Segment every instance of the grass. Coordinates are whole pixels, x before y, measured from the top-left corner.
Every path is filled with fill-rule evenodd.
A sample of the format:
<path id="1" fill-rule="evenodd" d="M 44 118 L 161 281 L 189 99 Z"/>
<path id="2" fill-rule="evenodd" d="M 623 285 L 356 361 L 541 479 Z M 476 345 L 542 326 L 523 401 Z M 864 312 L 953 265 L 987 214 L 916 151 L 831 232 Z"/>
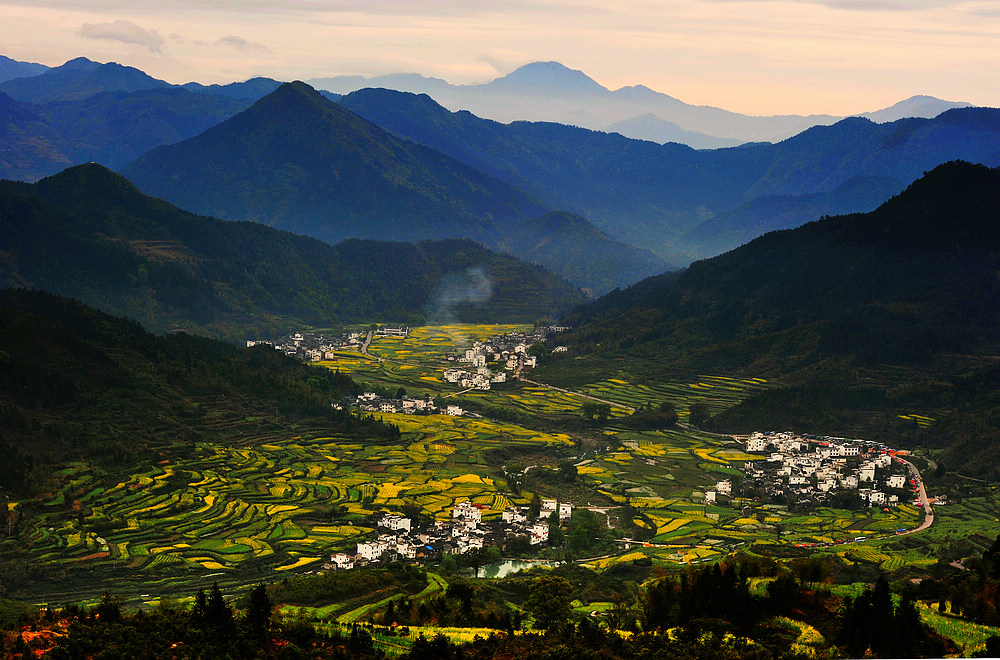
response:
<path id="1" fill-rule="evenodd" d="M 671 382 L 639 382 L 619 371 L 578 387 L 578 391 L 619 403 L 607 427 L 564 432 L 564 421 L 573 418 L 580 429 L 580 398 L 542 387 L 511 384 L 501 389 L 467 394 L 491 405 L 518 411 L 523 424 L 468 417 L 380 415 L 402 430 L 398 443 L 331 436 L 327 429 L 302 427 L 271 432 L 240 448 L 203 443 L 182 460 L 151 467 L 107 484 L 80 461 L 59 470 L 66 487 L 39 503 L 10 503 L 11 511 L 31 505 L 33 514 L 25 519 L 32 560 L 59 565 L 70 576 L 111 577 L 127 584 L 152 582 L 167 595 L 184 595 L 207 573 L 223 572 L 245 582 L 276 571 L 292 573 L 315 569 L 329 553 L 347 551 L 374 531 L 360 522 L 379 510 L 398 510 L 409 500 L 433 517 L 446 518 L 456 502 L 467 499 L 487 505 L 494 516 L 508 506 L 526 505 L 531 493 L 514 496 L 485 458 L 493 449 L 522 449 L 540 456 L 554 448 L 572 450 L 579 439 L 610 447 L 581 461 L 577 471 L 584 490 L 617 503 L 630 502 L 642 515 L 635 521 L 653 531 L 652 545 L 640 551 L 660 563 L 678 565 L 716 559 L 734 550 L 762 543 L 778 548 L 863 535 L 884 540 L 814 550 L 890 570 L 933 565 L 937 553 L 958 538 L 993 529 L 1000 514 L 1000 493 L 938 508 L 934 527 L 903 544 L 891 535 L 894 529 L 919 525 L 921 512 L 906 505 L 884 512 L 821 508 L 804 513 L 747 501 L 725 506 L 705 505 L 704 494 L 723 478 L 739 478 L 742 462 L 752 459 L 738 442 L 681 427 L 658 431 L 637 431 L 615 424 L 625 408 L 673 402 L 684 421 L 690 404 L 704 402 L 714 413 L 771 384 L 763 380 L 707 375 Z M 462 350 L 476 340 L 524 326 L 453 326 L 418 328 L 406 339 L 378 339 L 370 349 L 375 360 L 346 351 L 324 366 L 348 371 L 360 382 L 405 388 L 410 396 L 450 394 L 458 389 L 439 377 L 451 365 L 444 353 Z M 601 568 L 632 556 L 625 554 L 597 563 Z M 104 538 L 109 555 L 80 561 L 104 550 L 97 537 Z M 83 516 L 70 510 L 74 500 L 81 502 Z M 330 512 L 344 508 L 336 521 Z"/>
<path id="2" fill-rule="evenodd" d="M 936 604 L 920 602 L 917 607 L 922 620 L 937 632 L 953 640 L 960 647 L 962 657 L 970 657 L 985 650 L 986 640 L 995 635 L 1000 635 L 1000 629 L 969 622 L 953 616 L 942 614 L 937 610 Z"/>

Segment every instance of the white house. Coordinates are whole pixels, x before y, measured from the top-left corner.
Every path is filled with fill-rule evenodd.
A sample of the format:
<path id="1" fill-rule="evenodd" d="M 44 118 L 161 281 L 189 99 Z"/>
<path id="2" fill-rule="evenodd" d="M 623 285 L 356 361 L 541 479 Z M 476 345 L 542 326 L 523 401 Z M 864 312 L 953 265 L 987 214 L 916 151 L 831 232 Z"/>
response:
<path id="1" fill-rule="evenodd" d="M 530 545 L 536 545 L 548 541 L 548 525 L 544 523 L 537 523 L 528 528 Z"/>
<path id="2" fill-rule="evenodd" d="M 554 512 L 558 510 L 558 502 L 554 499 L 542 499 L 540 513 L 540 517 L 547 518 Z"/>
<path id="3" fill-rule="evenodd" d="M 507 507 L 502 513 L 501 520 L 506 523 L 510 523 L 523 524 L 527 522 L 527 515 L 520 509 L 512 507 Z"/>
<path id="4" fill-rule="evenodd" d="M 558 508 L 560 520 L 565 520 L 571 518 L 572 514 L 572 505 L 569 503 L 561 503 Z"/>
<path id="5" fill-rule="evenodd" d="M 453 520 L 461 519 L 467 523 L 472 523 L 471 527 L 475 528 L 481 521 L 481 511 L 469 501 L 465 501 L 456 505 L 453 510 L 452 517 Z"/>
<path id="6" fill-rule="evenodd" d="M 395 531 L 404 531 L 409 532 L 411 529 L 411 520 L 412 519 L 390 514 L 385 514 L 379 522 L 379 525 Z"/>
<path id="7" fill-rule="evenodd" d="M 760 434 L 755 434 L 750 437 L 747 442 L 747 452 L 761 452 L 765 451 L 769 443 L 768 438 Z"/>
<path id="8" fill-rule="evenodd" d="M 380 540 L 375 540 L 370 542 L 362 543 L 357 543 L 357 556 L 361 559 L 368 561 L 373 561 L 378 560 L 389 547 L 387 542 Z"/>

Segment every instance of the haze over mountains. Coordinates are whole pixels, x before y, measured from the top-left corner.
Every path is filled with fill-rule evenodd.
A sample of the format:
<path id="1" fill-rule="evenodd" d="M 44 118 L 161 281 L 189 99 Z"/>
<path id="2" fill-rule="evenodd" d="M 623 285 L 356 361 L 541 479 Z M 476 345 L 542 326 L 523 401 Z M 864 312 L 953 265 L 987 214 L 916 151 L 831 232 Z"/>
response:
<path id="1" fill-rule="evenodd" d="M 644 376 L 654 379 L 673 373 L 706 373 L 714 369 L 727 373 L 781 378 L 782 386 L 744 402 L 713 422 L 717 431 L 741 428 L 810 428 L 819 433 L 853 433 L 890 439 L 900 432 L 899 415 L 918 408 L 931 417 L 952 417 L 953 438 L 930 434 L 922 441 L 952 447 L 944 457 L 950 468 L 991 480 L 997 477 L 998 375 L 996 356 L 1000 350 L 1000 220 L 1000 170 L 956 161 L 939 166 L 873 212 L 825 218 L 791 230 L 771 233 L 721 256 L 697 262 L 685 271 L 658 276 L 606 296 L 565 319 L 575 329 L 559 338 L 579 357 L 574 370 L 588 373 L 622 361 L 640 365 Z M 555 364 L 538 378 L 574 378 Z"/>
<path id="2" fill-rule="evenodd" d="M 765 232 L 798 225 L 830 212 L 868 211 L 936 165 L 956 158 L 991 165 L 1000 163 L 999 110 L 960 107 L 932 119 L 907 119 L 882 125 L 863 118 L 844 119 L 831 126 L 817 126 L 777 144 L 749 144 L 730 149 L 696 150 L 677 144 L 657 144 L 559 124 L 519 122 L 504 124 L 479 118 L 467 112 L 451 113 L 427 96 L 369 88 L 343 97 L 339 103 L 395 134 L 426 145 L 524 189 L 551 206 L 581 214 L 610 236 L 650 250 L 681 266 L 695 258 L 721 253 Z M 782 214 L 755 219 L 753 203 L 773 205 L 775 196 L 782 196 Z M 721 232 L 712 228 L 715 215 L 726 213 L 732 228 Z"/>
<path id="3" fill-rule="evenodd" d="M 3 182 L 0 186 L 0 220 L 5 230 L 0 238 L 0 286 L 37 288 L 72 297 L 111 313 L 128 316 L 157 331 L 181 329 L 242 340 L 248 332 L 268 334 L 289 328 L 355 322 L 376 316 L 401 322 L 427 318 L 493 322 L 554 317 L 585 299 L 576 288 L 541 268 L 490 251 L 470 241 L 423 242 L 415 244 L 352 240 L 333 245 L 248 222 L 226 222 L 185 212 L 165 202 L 145 196 L 128 181 L 98 164 L 77 166 L 34 184 Z M 490 297 L 462 295 L 464 274 L 470 271 L 490 287 Z M 450 308 L 442 308 L 445 299 L 454 301 Z"/>
<path id="4" fill-rule="evenodd" d="M 955 158 L 992 165 L 1000 162 L 996 110 L 952 109 L 932 119 L 901 119 L 880 125 L 859 117 L 812 128 L 781 142 L 746 144 L 736 148 L 695 150 L 677 143 L 662 144 L 556 123 L 518 121 L 506 124 L 446 109 L 437 97 L 370 88 L 339 98 L 297 85 L 298 95 L 281 92 L 280 82 L 264 78 L 226 85 L 170 85 L 133 68 L 78 58 L 37 75 L 0 83 L 0 176 L 32 181 L 90 159 L 124 171 L 145 190 L 194 211 L 231 219 L 249 219 L 334 241 L 350 236 L 413 240 L 463 236 L 535 261 L 598 293 L 731 248 L 770 230 L 792 227 L 828 214 L 871 210 L 935 165 Z M 750 120 L 757 127 L 789 118 L 749 118 L 712 108 L 696 108 L 639 86 L 610 92 L 582 73 L 555 63 L 535 63 L 484 86 L 457 86 L 408 74 L 374 81 L 403 87 L 424 84 L 443 100 L 449 93 L 505 95 L 526 114 L 535 100 L 562 99 L 549 107 L 629 108 L 625 124 L 650 127 L 667 122 L 660 113 L 634 114 L 654 102 L 706 123 Z M 903 114 L 930 114 L 957 104 L 916 96 L 870 116 L 884 121 Z M 331 98 L 361 118 L 338 111 Z"/>
<path id="5" fill-rule="evenodd" d="M 748 116 L 709 106 L 695 106 L 641 85 L 624 87 L 612 92 L 580 71 L 571 69 L 557 62 L 534 62 L 485 85 L 451 85 L 442 80 L 411 74 L 399 74 L 373 77 L 347 76 L 313 79 L 306 81 L 318 88 L 345 95 L 363 88 L 384 88 L 429 95 L 442 105 L 452 110 L 467 110 L 479 116 L 503 122 L 525 120 L 554 122 L 619 133 L 628 137 L 662 142 L 678 142 L 697 148 L 718 148 L 747 142 L 783 140 L 812 126 L 832 123 L 841 118 L 829 115 Z M 905 117 L 932 117 L 947 109 L 970 105 L 916 96 L 889 108 L 869 114 L 874 121 L 892 121 Z"/>

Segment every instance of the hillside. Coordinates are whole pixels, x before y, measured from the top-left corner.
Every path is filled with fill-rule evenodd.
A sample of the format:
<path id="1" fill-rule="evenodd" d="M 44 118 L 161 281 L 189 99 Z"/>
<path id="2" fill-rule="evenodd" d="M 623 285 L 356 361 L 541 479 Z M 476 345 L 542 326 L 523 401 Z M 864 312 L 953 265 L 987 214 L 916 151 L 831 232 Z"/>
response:
<path id="1" fill-rule="evenodd" d="M 113 63 L 99 63 L 80 56 L 57 67 L 51 68 L 36 76 L 10 80 L 0 84 L 0 90 L 21 101 L 35 103 L 83 99 L 98 93 L 110 91 L 135 91 L 170 87 L 169 83 L 154 78 L 136 68 Z"/>
<path id="2" fill-rule="evenodd" d="M 451 313 L 464 320 L 531 320 L 556 314 L 583 299 L 578 290 L 542 269 L 489 251 L 466 240 L 413 245 L 370 241 L 349 241 L 336 246 L 253 223 L 234 223 L 190 214 L 162 201 L 145 196 L 128 181 L 96 164 L 75 167 L 34 184 L 0 183 L 0 217 L 7 231 L 0 237 L 0 282 L 5 286 L 34 287 L 74 297 L 112 313 L 129 316 L 158 331 L 181 329 L 239 339 L 301 328 L 367 320 L 405 320 L 423 315 L 436 305 L 436 294 L 450 275 L 477 268 L 493 283 L 491 298 L 457 306 Z"/>
<path id="3" fill-rule="evenodd" d="M 33 181 L 56 173 L 70 165 L 86 162 L 98 162 L 112 168 L 123 166 L 154 147 L 179 141 L 195 135 L 245 109 L 250 103 L 210 94 L 199 94 L 172 87 L 134 91 L 103 91 L 79 99 L 54 101 L 38 104 L 18 101 L 0 92 L 0 134 L 8 146 L 0 152 L 0 178 Z"/>
<path id="4" fill-rule="evenodd" d="M 845 119 L 831 126 L 817 126 L 777 144 L 748 144 L 733 148 L 697 151 L 678 144 L 658 144 L 557 124 L 518 122 L 506 124 L 479 118 L 466 111 L 451 113 L 428 96 L 369 89 L 347 95 L 339 103 L 399 136 L 426 145 L 525 190 L 552 207 L 580 214 L 611 237 L 652 251 L 677 264 L 688 263 L 693 255 L 718 254 L 760 234 L 751 227 L 720 237 L 710 230 L 701 237 L 694 229 L 717 215 L 742 216 L 739 222 L 757 222 L 761 232 L 816 219 L 822 214 L 871 209 L 942 162 L 961 159 L 993 166 L 1000 164 L 1000 110 L 977 108 L 952 109 L 933 119 L 905 119 L 881 125 L 862 118 Z M 757 220 L 745 205 L 775 197 L 795 197 L 824 194 L 826 202 L 807 198 L 794 201 L 794 208 L 776 219 L 768 212 Z M 856 185 L 865 178 L 878 185 Z"/>
<path id="5" fill-rule="evenodd" d="M 242 113 L 192 139 L 151 152 L 122 171 L 141 188 L 194 211 L 229 219 L 254 220 L 335 242 L 348 237 L 374 237 L 401 240 L 463 236 L 483 241 L 512 218 L 536 215 L 544 209 L 519 192 L 428 149 L 403 142 L 327 100 L 303 84 L 289 82 Z"/>
<path id="6" fill-rule="evenodd" d="M 18 61 L 0 54 L 0 82 L 5 82 L 16 78 L 38 76 L 50 68 L 41 64 Z"/>
<path id="7" fill-rule="evenodd" d="M 524 228 L 521 223 L 543 214 L 546 207 L 518 189 L 429 148 L 400 140 L 300 83 L 284 85 L 238 115 L 192 139 L 154 150 L 122 170 L 142 189 L 188 209 L 229 219 L 251 220 L 334 242 L 353 237 L 410 241 L 462 237 L 527 258 L 572 279 L 578 285 L 604 291 L 666 269 L 668 264 L 652 255 L 615 242 L 593 229 L 584 242 L 578 234 L 557 235 L 558 226 L 550 227 L 547 234 L 565 249 L 575 240 L 575 267 L 560 271 L 566 260 L 535 240 L 530 255 L 520 248 L 527 239 L 522 233 L 537 234 L 538 223 Z M 635 266 L 628 274 L 609 272 L 600 254 L 629 254 Z M 599 259 L 591 272 L 591 254 Z"/>
<path id="8" fill-rule="evenodd" d="M 609 295 L 565 320 L 577 329 L 559 340 L 596 363 L 629 361 L 642 373 L 734 373 L 780 379 L 791 387 L 766 393 L 729 411 L 715 427 L 734 428 L 748 421 L 837 433 L 871 431 L 898 433 L 901 429 L 879 427 L 918 405 L 929 406 L 931 417 L 948 415 L 952 404 L 935 384 L 993 364 L 1000 348 L 1000 283 L 996 276 L 1000 246 L 1000 171 L 964 163 L 942 164 L 872 213 L 827 218 L 796 229 L 771 233 L 725 255 L 696 263 L 678 275 L 654 278 Z M 932 392 L 921 404 L 920 392 Z"/>
<path id="9" fill-rule="evenodd" d="M 369 435 L 392 435 L 393 429 L 378 423 L 366 423 L 330 408 L 330 396 L 358 391 L 351 379 L 328 370 L 316 370 L 267 347 L 248 349 L 182 334 L 160 338 L 146 332 L 134 322 L 100 313 L 75 301 L 36 291 L 0 290 L 0 369 L 0 441 L 6 459 L 0 467 L 0 489 L 25 495 L 49 487 L 51 466 L 78 459 L 114 472 L 192 452 L 198 440 L 243 445 L 255 436 L 284 429 L 307 418 L 331 431 L 349 432 L 353 426 Z"/>
<path id="10" fill-rule="evenodd" d="M 795 228 L 824 216 L 872 211 L 902 189 L 900 182 L 893 177 L 875 176 L 857 176 L 849 179 L 831 191 L 794 195 L 766 195 L 755 199 L 735 209 L 721 212 L 698 225 L 681 237 L 678 244 L 693 256 L 710 257 L 747 242 L 770 231 Z"/>
<path id="11" fill-rule="evenodd" d="M 652 274 L 675 269 L 651 253 L 610 239 L 582 217 L 564 212 L 551 212 L 522 224 L 517 234 L 506 242 L 506 246 L 512 252 L 529 261 L 537 263 L 575 283 L 590 287 L 599 294 L 634 283 Z"/>

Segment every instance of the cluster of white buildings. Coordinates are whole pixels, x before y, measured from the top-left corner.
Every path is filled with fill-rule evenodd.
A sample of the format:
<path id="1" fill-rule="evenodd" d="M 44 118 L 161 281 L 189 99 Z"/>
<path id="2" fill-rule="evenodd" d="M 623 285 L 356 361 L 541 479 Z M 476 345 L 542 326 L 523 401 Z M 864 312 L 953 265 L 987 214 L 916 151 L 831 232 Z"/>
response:
<path id="1" fill-rule="evenodd" d="M 546 328 L 540 328 L 529 334 L 517 332 L 494 336 L 482 341 L 475 341 L 472 347 L 465 350 L 463 354 L 448 355 L 448 360 L 469 364 L 468 368 L 449 368 L 444 373 L 444 380 L 462 387 L 489 390 L 492 383 L 506 382 L 510 373 L 514 378 L 519 377 L 523 369 L 536 367 L 538 358 L 528 354 L 528 348 L 533 344 L 543 341 L 549 333 L 567 331 L 567 327 L 551 326 Z M 565 347 L 559 347 L 554 351 L 565 351 Z M 494 365 L 493 370 L 487 365 Z"/>
<path id="2" fill-rule="evenodd" d="M 358 543 L 356 554 L 336 553 L 323 567 L 327 569 L 351 569 L 354 565 L 389 560 L 413 561 L 434 558 L 449 554 L 462 554 L 473 549 L 499 545 L 518 536 L 526 536 L 531 546 L 547 543 L 550 518 L 554 512 L 562 522 L 572 516 L 572 505 L 551 500 L 542 500 L 541 512 L 535 521 L 529 520 L 528 508 L 509 507 L 503 512 L 499 523 L 483 523 L 482 511 L 488 507 L 467 501 L 459 503 L 454 507 L 448 520 L 437 520 L 423 528 L 416 528 L 410 518 L 388 513 L 380 514 L 373 520 L 379 534 L 373 539 Z"/>
<path id="3" fill-rule="evenodd" d="M 905 488 L 907 481 L 907 468 L 901 463 L 894 460 L 892 449 L 878 443 L 865 443 L 836 438 L 816 438 L 798 435 L 789 432 L 775 433 L 754 432 L 746 441 L 746 452 L 768 454 L 759 461 L 748 462 L 744 468 L 748 483 L 761 488 L 769 495 L 784 495 L 793 494 L 800 500 L 822 501 L 831 493 L 839 489 L 855 490 L 868 506 L 898 505 L 900 498 L 896 492 Z M 707 492 L 706 499 L 714 501 L 716 494 L 732 494 L 732 485 L 728 480 L 716 483 L 716 490 Z"/>
<path id="4" fill-rule="evenodd" d="M 296 333 L 276 342 L 264 340 L 246 340 L 247 348 L 259 345 L 267 345 L 288 355 L 304 361 L 312 361 L 335 360 L 335 350 L 358 346 L 364 341 L 365 334 L 360 332 L 353 332 L 340 335 L 326 335 L 315 333 Z"/>
<path id="5" fill-rule="evenodd" d="M 345 399 L 342 404 L 335 404 L 335 407 L 341 408 L 345 405 L 358 407 L 363 412 L 402 413 L 403 414 L 444 414 L 452 416 L 462 416 L 467 413 L 459 406 L 450 404 L 440 409 L 430 397 L 420 398 L 412 398 L 405 396 L 398 398 L 391 398 L 381 397 L 371 392 L 367 392 L 355 397 Z"/>

